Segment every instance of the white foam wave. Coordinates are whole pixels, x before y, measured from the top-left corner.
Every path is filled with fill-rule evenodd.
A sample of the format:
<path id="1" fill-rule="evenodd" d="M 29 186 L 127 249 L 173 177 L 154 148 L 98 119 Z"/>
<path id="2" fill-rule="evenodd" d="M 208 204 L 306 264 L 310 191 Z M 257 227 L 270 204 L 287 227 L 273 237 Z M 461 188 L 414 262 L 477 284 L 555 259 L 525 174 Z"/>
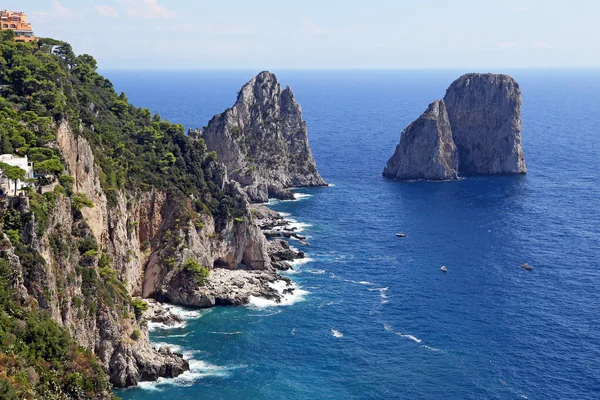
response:
<path id="1" fill-rule="evenodd" d="M 436 352 L 440 351 L 440 349 L 432 347 L 425 345 L 423 345 L 424 348 L 428 350 Z"/>
<path id="2" fill-rule="evenodd" d="M 260 309 L 275 306 L 284 306 L 291 305 L 297 302 L 304 300 L 304 298 L 309 292 L 301 289 L 293 283 L 291 287 L 295 289 L 290 293 L 284 293 L 284 290 L 290 288 L 286 281 L 280 280 L 269 284 L 269 286 L 276 290 L 282 297 L 280 303 L 273 300 L 260 297 L 250 296 L 249 299 L 249 306 Z"/>
<path id="3" fill-rule="evenodd" d="M 178 323 L 173 325 L 168 325 L 164 323 L 160 322 L 148 322 L 148 330 L 151 332 L 159 330 L 165 330 L 180 329 L 185 327 L 186 326 L 185 322 Z"/>
<path id="4" fill-rule="evenodd" d="M 296 201 L 297 201 L 311 197 L 313 196 L 311 194 L 301 193 L 294 193 L 295 202 Z"/>
<path id="5" fill-rule="evenodd" d="M 153 342 L 151 346 L 158 350 L 162 347 L 169 347 L 173 353 L 182 353 L 182 349 L 181 346 L 164 342 Z"/>
<path id="6" fill-rule="evenodd" d="M 324 270 L 305 270 L 305 272 L 316 275 L 321 275 L 326 273 L 326 271 Z"/>
<path id="7" fill-rule="evenodd" d="M 277 204 L 281 202 L 294 202 L 303 200 L 313 196 L 311 194 L 301 193 L 294 193 L 294 199 L 287 200 L 283 200 L 275 199 L 272 198 L 268 200 L 267 205 L 273 205 Z"/>
<path id="8" fill-rule="evenodd" d="M 158 378 L 158 380 L 150 382 L 140 382 L 138 385 L 141 389 L 153 391 L 160 391 L 162 386 L 179 386 L 188 387 L 193 385 L 197 380 L 208 377 L 225 377 L 229 376 L 231 368 L 214 365 L 201 360 L 189 360 L 190 368 L 189 370 L 174 378 Z"/>
<path id="9" fill-rule="evenodd" d="M 167 334 L 169 335 L 165 337 L 172 338 L 177 338 L 186 337 L 192 332 L 188 332 L 184 334 L 176 334 L 178 335 L 172 334 Z"/>
<path id="10" fill-rule="evenodd" d="M 197 310 L 185 308 L 178 306 L 170 305 L 166 307 L 170 312 L 181 317 L 185 320 L 192 320 L 200 318 L 212 310 L 212 309 L 201 310 Z"/>
<path id="11" fill-rule="evenodd" d="M 387 323 L 384 324 L 384 329 L 398 336 L 409 339 L 417 343 L 421 343 L 423 341 L 422 340 L 410 334 L 406 334 L 394 331 L 391 325 Z"/>
<path id="12" fill-rule="evenodd" d="M 346 282 L 355 283 L 353 284 L 370 285 L 374 285 L 374 283 L 367 281 L 361 281 L 347 280 L 343 280 Z"/>
<path id="13" fill-rule="evenodd" d="M 371 288 L 367 290 L 372 291 L 379 291 L 381 300 L 381 304 L 385 304 L 388 303 L 387 297 L 388 298 L 386 293 L 388 289 L 388 287 L 383 287 L 385 288 Z"/>
<path id="14" fill-rule="evenodd" d="M 395 332 L 394 334 L 398 335 L 398 336 L 406 338 L 411 340 L 417 343 L 421 343 L 423 341 L 414 336 L 409 334 L 405 334 L 397 333 Z"/>
<path id="15" fill-rule="evenodd" d="M 332 328 L 331 331 L 332 335 L 336 338 L 340 338 L 343 337 L 343 333 L 342 333 L 339 331 Z"/>
<path id="16" fill-rule="evenodd" d="M 296 259 L 289 262 L 293 267 L 299 266 L 315 261 L 314 259 L 309 257 L 304 257 L 306 258 Z"/>

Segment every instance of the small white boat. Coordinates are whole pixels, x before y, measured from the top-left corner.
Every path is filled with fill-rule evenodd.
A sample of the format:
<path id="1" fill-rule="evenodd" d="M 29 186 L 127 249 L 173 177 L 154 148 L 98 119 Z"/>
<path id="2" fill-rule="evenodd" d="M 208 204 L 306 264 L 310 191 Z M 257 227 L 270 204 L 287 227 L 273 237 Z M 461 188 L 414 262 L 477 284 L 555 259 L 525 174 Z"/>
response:
<path id="1" fill-rule="evenodd" d="M 442 266 L 441 269 L 442 272 L 447 272 L 447 267 L 446 266 Z"/>
<path id="2" fill-rule="evenodd" d="M 522 265 L 521 263 L 521 268 L 527 270 L 533 270 L 533 267 L 531 266 L 527 263 L 523 263 Z"/>
<path id="3" fill-rule="evenodd" d="M 396 236 L 402 238 L 408 237 L 407 236 L 407 234 L 403 233 L 396 233 Z"/>

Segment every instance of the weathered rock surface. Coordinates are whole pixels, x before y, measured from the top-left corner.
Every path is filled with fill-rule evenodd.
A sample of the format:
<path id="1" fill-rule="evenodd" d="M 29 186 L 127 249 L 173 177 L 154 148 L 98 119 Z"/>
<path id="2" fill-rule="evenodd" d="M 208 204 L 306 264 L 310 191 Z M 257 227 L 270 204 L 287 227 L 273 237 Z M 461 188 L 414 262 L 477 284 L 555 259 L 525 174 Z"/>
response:
<path id="1" fill-rule="evenodd" d="M 444 98 L 455 144 L 459 155 L 459 173 L 465 175 L 526 174 L 526 168 L 521 140 L 521 120 L 520 111 L 522 100 L 521 90 L 516 81 L 508 75 L 488 74 L 467 74 L 454 81 L 447 90 Z"/>
<path id="2" fill-rule="evenodd" d="M 209 123 L 202 135 L 208 149 L 217 153 L 218 160 L 226 166 L 229 178 L 238 181 L 252 202 L 267 202 L 268 198 L 293 199 L 293 194 L 289 188 L 298 187 L 327 186 L 327 184 L 319 174 L 309 146 L 306 124 L 302 117 L 301 107 L 296 101 L 290 87 L 282 89 L 274 74 L 267 72 L 262 72 L 243 86 L 233 107 L 214 117 Z"/>
<path id="3" fill-rule="evenodd" d="M 515 80 L 507 75 L 485 74 L 466 74 L 453 82 L 447 90 L 444 99 L 433 102 L 422 116 L 405 129 L 394 154 L 389 160 L 383 172 L 384 176 L 401 180 L 412 179 L 446 180 L 457 179 L 459 175 L 486 175 L 527 173 L 521 141 L 521 126 L 520 109 L 522 100 L 519 86 Z"/>
<path id="4" fill-rule="evenodd" d="M 430 104 L 426 111 L 406 128 L 401 136 L 400 142 L 393 157 L 388 162 L 383 175 L 401 180 L 408 179 L 446 180 L 458 178 L 457 167 L 457 158 L 456 147 L 452 138 L 452 132 L 443 100 L 437 100 Z"/>
<path id="5" fill-rule="evenodd" d="M 248 303 L 251 296 L 264 298 L 279 301 L 282 295 L 270 285 L 279 280 L 290 281 L 272 271 L 231 270 L 223 268 L 216 268 L 211 271 L 208 281 L 200 286 L 193 283 L 182 275 L 170 283 L 174 289 L 178 288 L 181 290 L 170 290 L 163 293 L 163 300 L 173 304 L 197 308 L 209 308 L 218 305 L 243 305 Z"/>
<path id="6" fill-rule="evenodd" d="M 162 304 L 153 299 L 146 299 L 145 301 L 148 305 L 148 309 L 142 314 L 141 318 L 154 323 L 158 323 L 162 324 L 166 326 L 174 326 L 182 324 L 184 321 L 183 317 L 170 311 L 168 306 Z"/>
<path id="7" fill-rule="evenodd" d="M 118 387 L 136 385 L 139 381 L 175 376 L 190 368 L 184 358 L 167 350 L 153 349 L 148 336 L 147 327 L 135 318 L 128 297 L 135 296 L 166 298 L 183 305 L 208 306 L 219 304 L 244 304 L 252 294 L 277 299 L 279 295 L 269 286 L 269 282 L 280 280 L 271 265 L 265 236 L 254 222 L 245 197 L 237 183 L 228 181 L 226 169 L 215 164 L 210 180 L 230 195 L 243 215 L 220 219 L 207 213 L 198 214 L 192 206 L 194 199 L 156 189 L 146 191 L 124 190 L 115 192 L 111 205 L 100 183 L 100 172 L 89 144 L 83 135 L 77 135 L 66 122 L 57 127 L 57 145 L 63 156 L 68 174 L 74 177 L 73 191 L 91 199 L 93 207 L 84 207 L 79 214 L 73 212 L 70 196 L 58 194 L 41 230 L 34 214 L 21 233 L 24 242 L 29 245 L 34 255 L 32 260 L 20 261 L 7 237 L 0 237 L 0 249 L 14 271 L 14 286 L 17 290 L 19 301 L 47 311 L 55 321 L 69 330 L 74 339 L 97 356 L 113 384 Z M 186 272 L 183 263 L 191 258 L 209 268 L 216 281 L 205 286 L 213 291 L 204 297 L 198 296 L 198 287 Z M 81 271 L 91 271 L 90 275 L 109 283 L 101 290 L 107 301 L 97 301 L 97 290 L 83 280 Z M 159 313 L 150 319 L 167 324 L 176 323 L 177 316 Z M 239 290 L 238 279 L 219 279 L 219 276 L 247 276 L 247 291 Z M 78 246 L 81 242 L 92 243 L 98 250 L 84 254 Z M 105 269 L 99 263 L 101 255 L 109 260 Z"/>

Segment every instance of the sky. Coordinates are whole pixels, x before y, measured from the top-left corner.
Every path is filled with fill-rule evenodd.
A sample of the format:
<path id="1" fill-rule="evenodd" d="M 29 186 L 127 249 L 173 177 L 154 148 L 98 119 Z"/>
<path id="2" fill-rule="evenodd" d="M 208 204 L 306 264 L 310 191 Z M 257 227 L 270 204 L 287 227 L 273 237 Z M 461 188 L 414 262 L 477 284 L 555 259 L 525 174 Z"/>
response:
<path id="1" fill-rule="evenodd" d="M 522 0 L 518 1 L 460 0 L 299 0 L 2 0 L 0 8 L 26 12 L 36 35 L 64 40 L 72 44 L 76 53 L 88 53 L 95 57 L 102 69 L 303 69 L 448 68 L 577 68 L 600 67 L 600 0 Z"/>

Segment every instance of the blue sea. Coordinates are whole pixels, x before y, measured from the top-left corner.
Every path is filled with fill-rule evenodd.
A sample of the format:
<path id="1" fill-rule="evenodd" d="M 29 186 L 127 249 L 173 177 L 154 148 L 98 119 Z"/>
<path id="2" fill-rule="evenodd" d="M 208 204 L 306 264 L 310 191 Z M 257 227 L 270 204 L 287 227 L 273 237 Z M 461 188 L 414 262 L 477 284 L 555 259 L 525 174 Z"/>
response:
<path id="1" fill-rule="evenodd" d="M 221 307 L 203 311 L 179 310 L 187 315 L 186 325 L 170 330 L 153 329 L 152 341 L 171 344 L 190 359 L 192 370 L 175 379 L 149 383 L 117 393 L 127 399 L 600 399 L 600 70 L 505 70 L 519 81 L 523 94 L 523 144 L 529 174 L 522 176 L 480 177 L 445 183 L 423 182 L 400 183 L 382 178 L 381 173 L 398 142 L 401 130 L 424 111 L 431 101 L 442 98 L 448 85 L 464 71 L 452 70 L 406 71 L 293 71 L 275 71 L 283 85 L 290 85 L 302 106 L 317 167 L 332 187 L 306 190 L 297 201 L 271 203 L 271 207 L 297 221 L 309 237 L 308 260 L 288 275 L 302 290 L 293 303 L 283 306 Z M 188 127 L 202 127 L 216 114 L 233 105 L 239 88 L 260 71 L 102 71 L 137 106 L 150 108 L 165 118 Z M 535 267 L 531 272 L 519 268 L 524 261 Z M 396 232 L 407 232 L 408 238 L 397 239 Z"/>

